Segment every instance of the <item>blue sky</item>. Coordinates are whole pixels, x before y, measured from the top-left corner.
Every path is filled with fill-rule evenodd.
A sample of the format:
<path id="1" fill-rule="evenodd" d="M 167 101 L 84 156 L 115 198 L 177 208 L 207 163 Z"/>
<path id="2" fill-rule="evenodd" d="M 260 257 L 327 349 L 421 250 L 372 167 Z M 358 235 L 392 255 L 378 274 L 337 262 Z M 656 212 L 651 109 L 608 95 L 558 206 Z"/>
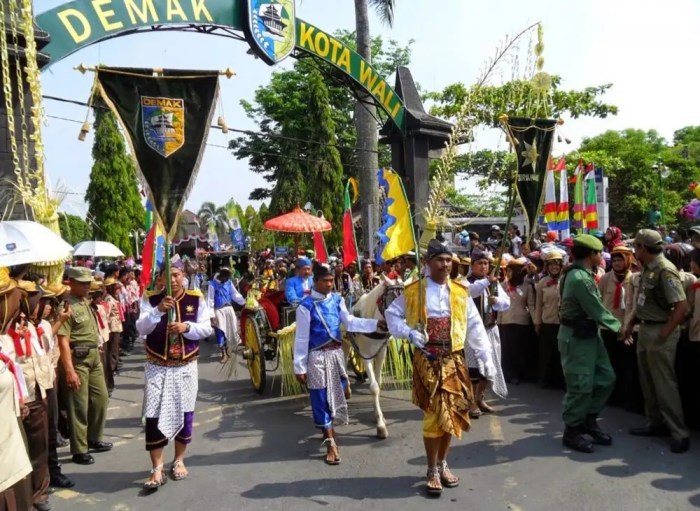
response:
<path id="1" fill-rule="evenodd" d="M 539 20 L 545 27 L 545 71 L 563 76 L 564 87 L 577 88 L 611 82 L 615 85 L 605 99 L 621 107 L 619 116 L 603 120 L 585 119 L 567 121 L 562 132 L 574 142 L 570 147 L 555 147 L 556 154 L 576 147 L 582 137 L 595 135 L 609 129 L 654 128 L 670 140 L 675 129 L 700 122 L 697 92 L 698 73 L 694 53 L 700 46 L 700 2 L 693 0 L 590 0 L 583 2 L 568 0 L 493 0 L 485 1 L 467 0 L 398 0 L 394 29 L 383 27 L 372 14 L 372 31 L 405 44 L 410 39 L 415 39 L 411 68 L 414 78 L 427 90 L 438 90 L 454 82 L 472 83 L 482 66 L 503 37 Z M 230 80 L 221 79 L 222 107 L 229 126 L 242 129 L 257 128 L 244 116 L 239 101 L 252 98 L 256 88 L 267 83 L 274 69 L 246 54 L 247 46 L 244 42 L 197 34 L 173 33 L 151 33 L 122 37 L 91 46 L 54 65 L 42 75 L 43 94 L 86 101 L 93 79 L 72 69 L 80 63 L 122 66 L 216 69 L 232 68 L 238 75 Z M 88 184 L 91 165 L 92 133 L 84 143 L 77 140 L 80 124 L 54 118 L 84 120 L 88 109 L 47 100 L 43 106 L 48 117 L 43 131 L 48 175 L 54 185 L 61 181 L 72 191 L 62 206 L 65 211 L 82 215 L 87 210 L 82 197 Z M 186 206 L 195 211 L 203 201 L 225 202 L 232 197 L 246 206 L 251 189 L 263 184 L 262 179 L 248 169 L 247 161 L 238 161 L 224 147 L 233 135 L 211 130 L 200 172 Z M 354 28 L 354 12 L 352 0 L 297 0 L 297 15 L 329 32 Z M 34 3 L 38 13 L 62 4 L 62 0 L 42 0 Z M 484 132 L 476 139 L 479 146 L 498 144 L 499 138 Z M 498 82 L 509 78 L 509 65 L 493 78 Z M 290 67 L 292 61 L 281 64 L 278 68 Z"/>

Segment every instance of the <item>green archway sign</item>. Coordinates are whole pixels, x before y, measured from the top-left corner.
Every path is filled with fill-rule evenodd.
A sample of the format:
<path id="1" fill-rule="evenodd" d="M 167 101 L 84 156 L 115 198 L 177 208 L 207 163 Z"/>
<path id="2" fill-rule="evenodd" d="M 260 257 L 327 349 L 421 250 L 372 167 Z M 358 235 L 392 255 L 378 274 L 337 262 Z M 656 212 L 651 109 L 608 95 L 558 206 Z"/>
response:
<path id="1" fill-rule="evenodd" d="M 179 26 L 223 27 L 235 30 L 246 30 L 246 39 L 258 55 L 262 49 L 249 28 L 248 19 L 249 9 L 263 9 L 274 4 L 285 4 L 284 0 L 75 0 L 38 15 L 36 21 L 40 28 L 50 34 L 51 42 L 41 50 L 51 56 L 51 63 L 57 62 L 82 48 L 103 40 L 132 33 L 152 27 Z M 294 18 L 294 42 L 296 49 L 309 53 L 330 63 L 350 77 L 369 93 L 391 118 L 400 130 L 404 132 L 405 107 L 401 99 L 383 77 L 357 53 L 329 34 L 298 18 Z M 293 0 L 287 0 L 291 7 L 293 18 Z"/>

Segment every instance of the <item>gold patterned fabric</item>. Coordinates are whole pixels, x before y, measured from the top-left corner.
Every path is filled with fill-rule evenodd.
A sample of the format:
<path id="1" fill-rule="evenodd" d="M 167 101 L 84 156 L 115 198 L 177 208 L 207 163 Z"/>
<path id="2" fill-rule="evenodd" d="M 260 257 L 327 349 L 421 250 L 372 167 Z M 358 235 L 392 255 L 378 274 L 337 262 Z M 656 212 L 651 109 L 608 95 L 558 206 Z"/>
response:
<path id="1" fill-rule="evenodd" d="M 426 413 L 424 421 L 424 437 L 437 437 L 447 434 L 453 435 L 460 439 L 462 431 L 470 430 L 469 409 L 470 405 L 474 400 L 473 391 L 466 367 L 463 353 L 459 351 L 448 354 L 437 353 L 431 361 L 423 352 L 416 350 L 413 356 L 413 389 L 412 402 Z M 426 431 L 425 423 L 430 423 L 430 431 Z"/>

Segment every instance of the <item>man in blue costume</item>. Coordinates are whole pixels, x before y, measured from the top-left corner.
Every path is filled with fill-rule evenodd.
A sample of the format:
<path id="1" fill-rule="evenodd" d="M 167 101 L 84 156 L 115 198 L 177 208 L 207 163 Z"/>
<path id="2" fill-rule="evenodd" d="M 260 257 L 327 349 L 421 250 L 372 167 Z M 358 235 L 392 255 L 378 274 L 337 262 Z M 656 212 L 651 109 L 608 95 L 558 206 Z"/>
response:
<path id="1" fill-rule="evenodd" d="M 294 350 L 294 371 L 298 380 L 306 385 L 309 390 L 313 418 L 316 427 L 322 430 L 327 451 L 325 462 L 330 465 L 337 465 L 341 461 L 333 426 L 334 420 L 347 424 L 348 420 L 347 407 L 344 391 L 348 384 L 348 378 L 345 368 L 345 360 L 341 347 L 342 341 L 341 324 L 345 326 L 348 332 L 371 333 L 379 329 L 386 331 L 386 323 L 382 320 L 356 318 L 349 313 L 340 294 L 332 292 L 334 285 L 334 273 L 327 264 L 315 264 L 313 271 L 313 291 L 301 301 L 296 314 L 296 334 Z"/>
<path id="2" fill-rule="evenodd" d="M 300 257 L 295 264 L 296 276 L 287 279 L 285 283 L 285 295 L 288 302 L 293 305 L 297 305 L 310 293 L 313 286 L 311 260 L 305 257 Z"/>
<path id="3" fill-rule="evenodd" d="M 231 280 L 231 269 L 227 267 L 221 267 L 216 277 L 209 283 L 207 305 L 213 313 L 212 322 L 221 356 L 220 363 L 225 363 L 229 357 L 228 344 L 230 340 L 236 348 L 239 343 L 239 325 L 232 305 L 234 302 L 241 306 L 245 305 L 245 298 L 240 294 Z"/>

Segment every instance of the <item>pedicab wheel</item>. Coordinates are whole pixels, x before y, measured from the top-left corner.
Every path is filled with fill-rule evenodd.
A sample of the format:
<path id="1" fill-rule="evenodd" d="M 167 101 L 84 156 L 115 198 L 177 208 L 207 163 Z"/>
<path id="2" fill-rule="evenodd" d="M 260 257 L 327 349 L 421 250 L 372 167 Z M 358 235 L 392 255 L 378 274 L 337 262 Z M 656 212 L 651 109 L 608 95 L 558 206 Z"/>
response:
<path id="1" fill-rule="evenodd" d="M 244 355 L 248 368 L 252 385 L 255 390 L 258 394 L 264 394 L 266 386 L 266 371 L 264 355 L 262 349 L 262 340 L 260 331 L 255 317 L 247 316 L 245 322 L 245 334 L 246 350 Z"/>
<path id="2" fill-rule="evenodd" d="M 349 360 L 353 371 L 359 381 L 366 381 L 367 375 L 365 368 L 364 361 L 357 353 L 354 348 L 351 348 L 349 354 Z"/>

